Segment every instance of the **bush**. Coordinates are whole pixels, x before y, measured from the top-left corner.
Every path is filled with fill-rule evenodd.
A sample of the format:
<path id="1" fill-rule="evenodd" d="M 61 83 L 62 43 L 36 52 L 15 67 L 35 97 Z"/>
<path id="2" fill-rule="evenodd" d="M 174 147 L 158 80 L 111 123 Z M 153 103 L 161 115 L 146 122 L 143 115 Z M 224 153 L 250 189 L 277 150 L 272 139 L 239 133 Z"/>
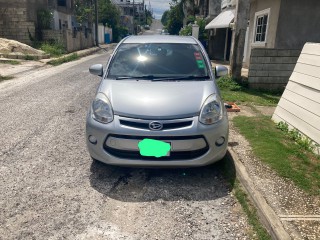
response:
<path id="1" fill-rule="evenodd" d="M 217 79 L 217 84 L 220 89 L 222 89 L 234 91 L 240 91 L 242 90 L 242 86 L 237 83 L 231 76 L 224 76 Z"/>
<path id="2" fill-rule="evenodd" d="M 48 43 L 46 42 L 41 44 L 40 49 L 49 54 L 52 56 L 57 57 L 63 55 L 65 53 L 66 53 L 64 46 L 60 43 L 55 42 L 53 43 Z"/>
<path id="3" fill-rule="evenodd" d="M 73 54 L 68 55 L 64 57 L 59 58 L 49 61 L 48 64 L 55 66 L 57 66 L 64 63 L 72 61 L 79 59 L 79 55 L 78 57 L 77 53 L 73 53 Z"/>

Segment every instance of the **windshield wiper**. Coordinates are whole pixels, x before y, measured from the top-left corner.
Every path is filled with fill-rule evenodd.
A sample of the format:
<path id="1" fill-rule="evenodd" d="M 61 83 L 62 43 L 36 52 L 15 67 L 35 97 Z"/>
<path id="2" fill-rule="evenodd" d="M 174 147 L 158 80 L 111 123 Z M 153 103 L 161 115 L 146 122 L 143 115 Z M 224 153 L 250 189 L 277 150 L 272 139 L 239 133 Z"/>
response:
<path id="1" fill-rule="evenodd" d="M 142 80 L 142 79 L 156 81 L 166 81 L 187 80 L 205 80 L 211 78 L 208 76 L 196 76 L 192 75 L 188 76 L 184 76 L 168 77 L 169 76 L 160 77 L 152 75 L 145 75 L 141 76 L 122 76 L 116 77 L 116 80 L 125 80 L 129 79 Z"/>
<path id="2" fill-rule="evenodd" d="M 156 77 L 152 75 L 144 75 L 142 76 L 122 76 L 116 77 L 116 80 L 120 80 L 133 79 L 139 80 L 142 79 L 152 80 Z"/>
<path id="3" fill-rule="evenodd" d="M 208 76 L 197 76 L 192 75 L 188 76 L 184 76 L 170 77 L 166 77 L 160 78 L 162 77 L 158 78 L 152 79 L 152 81 L 163 81 L 170 80 L 174 81 L 177 80 L 203 80 L 210 79 L 210 77 Z"/>

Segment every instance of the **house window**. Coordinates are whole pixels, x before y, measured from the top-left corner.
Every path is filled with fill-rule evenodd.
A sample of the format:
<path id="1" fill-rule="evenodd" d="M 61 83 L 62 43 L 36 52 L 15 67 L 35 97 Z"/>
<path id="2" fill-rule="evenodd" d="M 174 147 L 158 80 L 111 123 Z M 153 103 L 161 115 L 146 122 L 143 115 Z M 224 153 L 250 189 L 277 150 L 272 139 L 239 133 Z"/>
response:
<path id="1" fill-rule="evenodd" d="M 267 39 L 268 22 L 270 13 L 270 9 L 267 9 L 256 13 L 255 15 L 254 34 L 253 38 L 253 42 L 258 43 L 265 43 Z"/>

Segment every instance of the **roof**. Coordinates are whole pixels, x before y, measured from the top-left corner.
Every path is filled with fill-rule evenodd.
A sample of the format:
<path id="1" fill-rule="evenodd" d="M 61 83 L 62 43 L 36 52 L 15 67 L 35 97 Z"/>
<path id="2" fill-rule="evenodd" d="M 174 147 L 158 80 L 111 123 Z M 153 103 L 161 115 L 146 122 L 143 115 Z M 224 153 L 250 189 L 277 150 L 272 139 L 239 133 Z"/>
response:
<path id="1" fill-rule="evenodd" d="M 234 17 L 235 10 L 227 10 L 222 12 L 208 24 L 206 25 L 205 29 L 226 28 L 229 28 L 229 24 L 233 21 Z"/>
<path id="2" fill-rule="evenodd" d="M 196 40 L 193 37 L 189 36 L 184 36 L 166 35 L 141 35 L 137 36 L 130 36 L 123 41 L 123 43 L 180 43 L 193 44 L 197 44 Z"/>

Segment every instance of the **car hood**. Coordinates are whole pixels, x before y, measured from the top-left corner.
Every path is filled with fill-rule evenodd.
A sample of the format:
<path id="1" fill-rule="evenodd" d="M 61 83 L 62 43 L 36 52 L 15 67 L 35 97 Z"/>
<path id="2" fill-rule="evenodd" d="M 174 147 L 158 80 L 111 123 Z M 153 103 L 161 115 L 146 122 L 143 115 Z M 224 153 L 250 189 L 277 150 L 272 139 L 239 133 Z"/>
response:
<path id="1" fill-rule="evenodd" d="M 184 118 L 199 115 L 200 110 L 203 103 L 209 95 L 216 93 L 215 86 L 213 81 L 183 81 L 177 82 L 167 81 L 165 82 L 161 81 L 155 82 L 149 81 L 115 80 L 103 80 L 98 91 L 104 93 L 110 100 L 115 115 L 118 115 L 128 117 L 148 119 L 167 119 Z"/>

